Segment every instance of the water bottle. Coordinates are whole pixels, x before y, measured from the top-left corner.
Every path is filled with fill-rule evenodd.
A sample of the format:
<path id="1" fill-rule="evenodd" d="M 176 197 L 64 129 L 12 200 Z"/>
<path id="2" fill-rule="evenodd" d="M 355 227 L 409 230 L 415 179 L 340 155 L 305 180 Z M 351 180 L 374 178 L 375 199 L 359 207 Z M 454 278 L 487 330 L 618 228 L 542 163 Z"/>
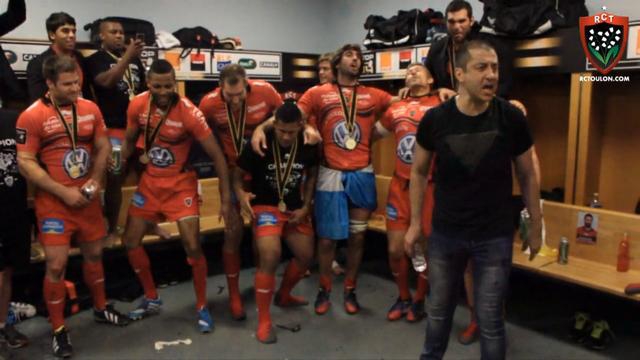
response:
<path id="1" fill-rule="evenodd" d="M 599 200 L 599 192 L 598 194 L 597 192 L 593 194 L 593 197 L 589 205 L 589 207 L 594 208 L 602 208 L 602 204 L 601 203 Z"/>
<path id="2" fill-rule="evenodd" d="M 412 260 L 413 267 L 416 272 L 420 273 L 426 270 L 427 268 L 427 264 L 422 247 L 420 243 L 415 243 L 414 246 L 414 254 L 411 260 Z"/>

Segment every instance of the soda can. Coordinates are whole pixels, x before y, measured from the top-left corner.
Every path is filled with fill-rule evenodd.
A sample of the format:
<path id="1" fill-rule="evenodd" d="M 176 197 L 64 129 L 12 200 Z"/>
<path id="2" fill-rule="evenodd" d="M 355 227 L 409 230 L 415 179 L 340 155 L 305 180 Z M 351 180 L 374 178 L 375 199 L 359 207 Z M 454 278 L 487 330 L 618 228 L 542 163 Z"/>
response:
<path id="1" fill-rule="evenodd" d="M 562 265 L 568 264 L 569 248 L 569 242 L 567 238 L 566 237 L 562 237 L 559 245 L 558 258 L 557 262 Z"/>
<path id="2" fill-rule="evenodd" d="M 117 144 L 116 145 L 112 145 L 112 151 L 111 155 L 114 166 L 113 164 L 112 174 L 119 175 L 121 172 L 122 163 L 121 152 L 121 145 Z"/>

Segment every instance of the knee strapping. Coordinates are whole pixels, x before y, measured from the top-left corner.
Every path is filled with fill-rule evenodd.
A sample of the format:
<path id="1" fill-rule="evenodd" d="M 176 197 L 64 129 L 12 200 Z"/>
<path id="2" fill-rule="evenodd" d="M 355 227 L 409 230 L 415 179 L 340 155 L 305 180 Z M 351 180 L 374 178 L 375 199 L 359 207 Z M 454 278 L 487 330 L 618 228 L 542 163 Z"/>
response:
<path id="1" fill-rule="evenodd" d="M 350 220 L 349 223 L 349 233 L 352 234 L 357 234 L 366 231 L 367 227 L 367 223 L 366 221 L 354 220 Z"/>

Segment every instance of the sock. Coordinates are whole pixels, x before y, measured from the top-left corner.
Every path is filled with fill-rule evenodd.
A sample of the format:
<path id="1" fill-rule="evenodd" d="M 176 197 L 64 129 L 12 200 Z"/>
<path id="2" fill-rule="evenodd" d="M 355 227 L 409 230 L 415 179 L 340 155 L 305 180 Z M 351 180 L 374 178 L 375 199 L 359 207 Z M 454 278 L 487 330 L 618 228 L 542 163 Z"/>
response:
<path id="1" fill-rule="evenodd" d="M 280 297 L 286 297 L 290 296 L 290 293 L 294 286 L 303 278 L 307 268 L 300 267 L 295 259 L 291 259 L 284 273 L 281 285 L 279 291 Z"/>
<path id="2" fill-rule="evenodd" d="M 188 264 L 192 267 L 192 271 L 194 288 L 196 296 L 196 306 L 198 310 L 202 309 L 206 304 L 206 279 L 208 270 L 207 265 L 206 259 L 204 256 L 200 256 L 200 257 L 196 259 L 189 257 L 187 259 Z"/>
<path id="3" fill-rule="evenodd" d="M 320 275 L 319 281 L 320 285 L 321 288 L 328 292 L 330 292 L 332 288 L 332 279 L 331 275 Z"/>
<path id="4" fill-rule="evenodd" d="M 151 271 L 149 259 L 142 245 L 128 250 L 128 256 L 129 262 L 143 287 L 144 291 L 145 297 L 149 299 L 157 299 L 158 295 Z"/>
<path id="5" fill-rule="evenodd" d="M 420 301 L 424 301 L 428 288 L 428 283 L 427 270 L 417 274 L 418 275 L 417 280 L 417 287 L 415 295 L 414 293 L 414 297 L 413 301 L 416 302 Z"/>
<path id="6" fill-rule="evenodd" d="M 355 290 L 356 286 L 356 279 L 345 277 L 344 286 L 344 291 L 347 292 L 353 290 Z"/>
<path id="7" fill-rule="evenodd" d="M 225 274 L 227 279 L 229 294 L 231 301 L 240 301 L 239 283 L 240 257 L 238 253 L 232 253 L 223 251 L 223 265 Z"/>
<path id="8" fill-rule="evenodd" d="M 94 308 L 97 310 L 104 310 L 106 307 L 106 297 L 104 283 L 104 273 L 102 261 L 94 262 L 83 261 L 83 276 L 85 283 L 89 289 L 92 296 Z"/>
<path id="9" fill-rule="evenodd" d="M 66 289 L 63 280 L 56 282 L 52 282 L 45 276 L 43 284 L 43 295 L 49 315 L 51 325 L 54 331 L 64 326 L 64 310 L 66 295 Z"/>
<path id="10" fill-rule="evenodd" d="M 275 276 L 258 271 L 255 276 L 255 295 L 258 312 L 258 330 L 257 335 L 263 339 L 267 336 L 271 326 L 270 306 L 273 295 L 273 290 L 275 286 Z"/>
<path id="11" fill-rule="evenodd" d="M 406 256 L 403 255 L 399 258 L 393 258 L 389 255 L 389 263 L 392 274 L 394 276 L 399 292 L 399 296 L 401 300 L 408 300 L 412 297 L 409 290 L 408 279 L 408 271 L 409 265 Z"/>

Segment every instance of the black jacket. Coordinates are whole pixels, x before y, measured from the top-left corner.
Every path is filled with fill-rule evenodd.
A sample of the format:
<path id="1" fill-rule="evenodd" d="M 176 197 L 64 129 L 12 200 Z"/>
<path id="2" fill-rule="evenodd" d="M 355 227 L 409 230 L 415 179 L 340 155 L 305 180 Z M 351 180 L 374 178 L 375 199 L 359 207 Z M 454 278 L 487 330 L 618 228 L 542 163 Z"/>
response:
<path id="1" fill-rule="evenodd" d="M 499 60 L 499 83 L 497 93 L 499 97 L 507 98 L 512 85 L 513 59 L 512 50 L 501 41 L 494 36 L 487 34 L 479 33 L 481 26 L 475 22 L 468 36 L 468 40 L 479 39 L 487 41 L 495 47 Z M 454 80 L 453 74 L 449 74 L 447 68 L 449 61 L 449 56 L 451 40 L 448 35 L 432 43 L 425 63 L 434 79 L 434 89 L 443 88 L 455 89 L 454 83 L 451 82 Z"/>
<path id="2" fill-rule="evenodd" d="M 55 55 L 55 53 L 51 47 L 31 60 L 27 67 L 27 83 L 30 103 L 34 102 L 46 94 L 48 88 L 42 72 L 43 63 L 50 57 Z M 74 55 L 81 67 L 83 73 L 82 90 L 82 96 L 86 99 L 92 99 L 92 95 L 90 86 L 91 80 L 87 76 L 86 61 L 80 52 L 74 50 Z"/>
<path id="3" fill-rule="evenodd" d="M 0 52 L 3 56 L 0 56 L 0 98 L 5 99 L 10 97 L 16 99 L 22 98 L 25 94 L 8 61 L 1 46 L 0 47 Z M 9 0 L 7 11 L 0 15 L 0 36 L 3 36 L 13 30 L 25 21 L 26 17 L 26 11 L 25 0 Z"/>

